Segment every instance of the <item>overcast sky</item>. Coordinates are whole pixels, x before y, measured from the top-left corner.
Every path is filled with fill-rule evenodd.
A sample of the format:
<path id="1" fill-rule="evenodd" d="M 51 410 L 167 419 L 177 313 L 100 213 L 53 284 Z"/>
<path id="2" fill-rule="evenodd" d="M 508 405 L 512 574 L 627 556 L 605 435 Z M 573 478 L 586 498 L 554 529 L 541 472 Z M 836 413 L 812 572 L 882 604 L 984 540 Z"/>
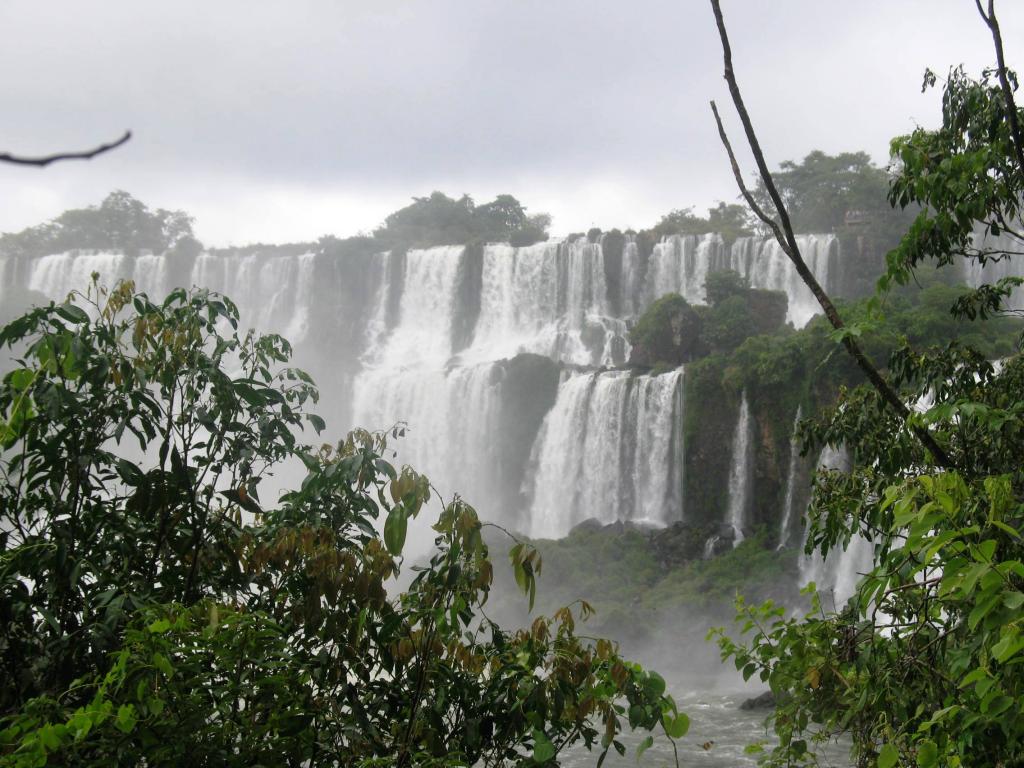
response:
<path id="1" fill-rule="evenodd" d="M 99 202 L 111 189 L 124 188 L 153 207 L 184 209 L 196 217 L 196 233 L 210 245 L 293 241 L 372 229 L 389 212 L 435 189 L 484 201 L 503 191 L 513 193 L 531 210 L 552 213 L 555 231 L 650 225 L 669 209 L 735 199 L 735 191 L 708 107 L 709 98 L 728 103 L 714 21 L 707 0 L 315 0 L 267 1 L 5 0 L 0 6 L 0 149 L 28 154 L 89 147 L 133 129 L 131 144 L 89 163 L 66 163 L 43 170 L 0 165 L 0 231 L 16 230 L 55 216 L 65 209 Z M 990 37 L 969 0 L 724 0 L 738 76 L 770 162 L 800 158 L 815 147 L 830 152 L 863 149 L 884 164 L 891 136 L 938 121 L 938 92 L 920 95 L 924 67 L 940 72 L 961 61 L 974 71 L 993 60 Z M 999 9 L 1011 67 L 1024 59 L 1024 1 L 1002 0 Z"/>

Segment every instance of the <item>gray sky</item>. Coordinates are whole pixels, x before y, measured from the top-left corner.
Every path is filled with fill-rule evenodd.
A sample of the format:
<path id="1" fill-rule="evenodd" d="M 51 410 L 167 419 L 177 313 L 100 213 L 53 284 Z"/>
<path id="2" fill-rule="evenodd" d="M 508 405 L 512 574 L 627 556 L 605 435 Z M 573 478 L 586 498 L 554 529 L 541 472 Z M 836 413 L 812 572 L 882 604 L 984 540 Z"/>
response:
<path id="1" fill-rule="evenodd" d="M 483 201 L 500 192 L 512 192 L 532 211 L 549 211 L 560 233 L 596 226 L 647 227 L 668 210 L 690 204 L 700 208 L 737 196 L 706 102 L 728 102 L 714 22 L 707 0 L 291 0 L 150 1 L 6 0 L 0 6 L 0 103 L 0 149 L 28 154 L 90 147 L 131 128 L 136 135 L 128 146 L 93 162 L 56 165 L 44 170 L 0 165 L 0 231 L 11 231 L 53 217 L 65 209 L 98 202 L 113 188 L 126 189 L 153 207 L 183 208 L 196 217 L 197 234 L 208 244 L 298 240 L 372 229 L 389 212 L 434 189 Z M 830 152 L 864 149 L 884 163 L 891 136 L 938 120 L 938 92 L 920 95 L 921 72 L 964 62 L 973 73 L 993 60 L 990 38 L 969 0 L 723 0 L 738 76 L 770 162 L 797 159 L 816 147 Z M 1002 0 L 999 9 L 1011 67 L 1024 61 L 1024 1 Z"/>

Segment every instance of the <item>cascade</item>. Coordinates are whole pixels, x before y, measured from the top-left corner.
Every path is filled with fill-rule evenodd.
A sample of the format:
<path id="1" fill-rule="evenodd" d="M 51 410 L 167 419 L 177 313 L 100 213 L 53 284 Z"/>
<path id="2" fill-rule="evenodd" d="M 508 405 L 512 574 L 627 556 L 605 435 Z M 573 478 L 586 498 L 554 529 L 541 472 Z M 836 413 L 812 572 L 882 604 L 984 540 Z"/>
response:
<path id="1" fill-rule="evenodd" d="M 732 459 L 729 480 L 729 497 L 728 520 L 734 532 L 734 546 L 740 543 L 745 537 L 744 530 L 747 525 L 748 508 L 750 501 L 750 484 L 752 472 L 751 451 L 751 426 L 748 400 L 744 391 L 732 443 Z"/>
<path id="2" fill-rule="evenodd" d="M 528 528 L 530 536 L 547 538 L 564 536 L 573 526 L 591 517 L 605 523 L 621 520 L 661 525 L 682 517 L 681 481 L 682 443 L 679 427 L 682 415 L 681 385 L 683 373 L 681 369 L 657 376 L 635 376 L 625 371 L 570 373 L 560 385 L 556 402 L 542 423 L 531 455 L 532 473 L 527 479 L 531 501 Z"/>
<path id="3" fill-rule="evenodd" d="M 84 252 L 68 252 L 44 256 L 36 259 L 32 265 L 26 287 L 54 300 L 61 300 L 73 290 L 85 291 L 91 283 L 91 274 L 98 273 L 102 281 L 110 285 L 120 278 L 132 277 L 131 270 L 126 268 L 128 259 L 124 254 L 111 252 Z"/>
<path id="4" fill-rule="evenodd" d="M 752 288 L 784 291 L 789 298 L 787 318 L 796 328 L 802 328 L 813 316 L 821 311 L 817 300 L 801 279 L 794 266 L 775 238 L 742 237 L 737 239 L 731 248 L 728 267 L 747 277 Z M 829 277 L 832 257 L 838 248 L 838 240 L 833 234 L 823 235 L 799 235 L 796 239 L 808 268 L 826 291 L 830 289 Z"/>
<path id="5" fill-rule="evenodd" d="M 726 268 L 726 264 L 722 262 L 724 245 L 722 238 L 717 233 L 699 236 L 689 235 L 676 235 L 667 237 L 654 246 L 647 268 L 647 293 L 650 301 L 671 292 L 677 292 L 692 304 L 705 304 L 705 281 L 708 273 Z"/>
<path id="6" fill-rule="evenodd" d="M 645 288 L 645 304 L 667 293 L 677 292 L 692 304 L 706 304 L 704 285 L 709 272 L 731 269 L 746 277 L 753 288 L 784 291 L 789 299 L 787 320 L 800 329 L 821 309 L 816 299 L 803 283 L 791 261 L 774 238 L 749 236 L 737 238 L 728 250 L 719 234 L 668 236 L 654 246 L 647 265 Z M 832 261 L 838 252 L 839 241 L 833 234 L 820 235 L 798 235 L 797 241 L 808 267 L 822 286 L 828 291 Z"/>
<path id="7" fill-rule="evenodd" d="M 489 497 L 490 448 L 495 442 L 495 389 L 491 363 L 463 366 L 451 366 L 453 321 L 457 307 L 458 274 L 466 251 L 462 246 L 408 250 L 394 328 L 386 330 L 393 268 L 384 254 L 374 268 L 380 282 L 367 331 L 368 348 L 363 355 L 363 369 L 356 375 L 353 387 L 353 422 L 370 430 L 387 429 L 402 421 L 407 425 L 406 437 L 394 444 L 400 461 L 428 475 L 446 496 L 456 490 L 482 508 Z"/>
<path id="8" fill-rule="evenodd" d="M 976 260 L 964 259 L 960 261 L 964 281 L 970 286 L 974 288 L 986 283 L 993 284 L 1002 278 L 1024 276 L 1024 263 L 1020 254 L 1024 249 L 1021 240 L 1003 232 L 998 236 L 976 233 L 972 239 L 973 248 L 1008 252 L 1012 255 L 999 261 L 990 261 L 983 266 Z M 1024 309 L 1024 285 L 1013 288 L 1007 303 L 1009 309 Z"/>
<path id="9" fill-rule="evenodd" d="M 795 500 L 796 480 L 799 452 L 796 440 L 796 429 L 802 417 L 802 403 L 798 408 L 794 420 L 790 448 L 791 450 L 786 483 L 786 488 L 782 512 L 777 549 L 781 550 L 788 544 L 791 532 L 790 528 Z"/>
<path id="10" fill-rule="evenodd" d="M 682 518 L 682 369 L 653 377 L 594 367 L 622 365 L 629 355 L 628 328 L 655 298 L 676 291 L 695 303 L 704 303 L 704 280 L 709 272 L 732 267 L 747 275 L 754 286 L 794 291 L 786 257 L 765 238 L 741 238 L 729 248 L 718 234 L 667 237 L 646 254 L 632 235 L 621 238 L 621 252 L 607 257 L 602 243 L 578 238 L 519 247 L 492 243 L 475 252 L 455 245 L 345 258 L 281 247 L 220 250 L 196 255 L 74 251 L 35 258 L 0 254 L 0 301 L 12 311 L 40 295 L 60 301 L 70 290 L 86 288 L 94 271 L 108 287 L 121 277 L 134 280 L 137 288 L 158 299 L 174 287 L 198 285 L 227 295 L 238 305 L 244 326 L 283 335 L 296 347 L 295 365 L 310 369 L 321 384 L 322 408 L 335 437 L 354 425 L 380 430 L 405 421 L 407 435 L 393 444 L 398 459 L 428 474 L 446 496 L 457 490 L 482 512 L 542 536 L 562 535 L 585 517 L 662 524 Z M 749 407 L 744 399 L 734 444 L 729 513 L 741 539 L 750 502 L 750 426 Z M 825 282 L 836 241 L 830 236 L 800 236 L 810 267 Z M 790 299 L 790 318 L 798 324 L 816 311 Z M 524 352 L 543 357 L 513 366 Z M 791 494 L 786 511 L 793 518 Z"/>
<path id="11" fill-rule="evenodd" d="M 315 255 L 310 252 L 296 256 L 253 253 L 202 253 L 196 258 L 191 275 L 191 284 L 216 290 L 232 299 L 238 307 L 242 318 L 246 325 L 262 331 L 279 333 L 295 345 L 300 344 L 308 333 L 310 305 L 314 289 L 313 270 Z M 153 296 L 159 296 L 163 289 L 157 289 L 154 285 L 150 290 Z M 136 286 L 141 289 L 145 284 L 136 279 Z M 156 257 L 165 263 L 167 257 Z M 138 264 L 135 273 L 145 265 Z"/>
<path id="12" fill-rule="evenodd" d="M 831 592 L 837 608 L 841 607 L 854 593 L 861 574 L 866 573 L 872 566 L 874 549 L 871 540 L 857 534 L 852 538 L 844 550 L 832 549 L 825 559 L 816 551 L 810 556 L 802 555 L 799 564 L 799 574 L 801 586 L 814 580 L 820 593 Z M 821 452 L 817 467 L 821 469 L 850 472 L 851 460 L 845 448 L 826 445 Z"/>
<path id="13" fill-rule="evenodd" d="M 542 354 L 558 361 L 580 365 L 610 365 L 623 363 L 629 354 L 626 321 L 611 316 L 602 247 L 578 238 L 571 242 L 545 242 L 518 248 L 503 244 L 489 244 L 484 248 L 480 313 L 471 345 L 462 355 L 463 359 L 477 361 L 507 358 L 523 352 Z"/>

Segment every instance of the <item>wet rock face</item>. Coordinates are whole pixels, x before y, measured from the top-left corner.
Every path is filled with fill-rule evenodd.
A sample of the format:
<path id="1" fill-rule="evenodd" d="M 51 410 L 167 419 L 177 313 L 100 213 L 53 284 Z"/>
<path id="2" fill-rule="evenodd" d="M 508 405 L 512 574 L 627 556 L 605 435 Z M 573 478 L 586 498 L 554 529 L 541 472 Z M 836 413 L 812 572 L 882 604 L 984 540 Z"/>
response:
<path id="1" fill-rule="evenodd" d="M 755 697 L 750 698 L 744 701 L 740 704 L 739 709 L 746 711 L 750 711 L 770 709 L 775 708 L 776 702 L 774 694 L 769 690 Z"/>

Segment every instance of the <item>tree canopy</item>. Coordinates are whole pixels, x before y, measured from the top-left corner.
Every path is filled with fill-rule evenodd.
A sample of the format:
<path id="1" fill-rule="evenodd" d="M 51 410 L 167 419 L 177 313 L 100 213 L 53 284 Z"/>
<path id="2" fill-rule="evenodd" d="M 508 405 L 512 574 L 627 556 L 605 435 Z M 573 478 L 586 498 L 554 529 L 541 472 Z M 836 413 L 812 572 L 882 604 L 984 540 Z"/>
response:
<path id="1" fill-rule="evenodd" d="M 415 198 L 413 203 L 389 215 L 381 226 L 374 231 L 374 239 L 381 247 L 389 248 L 427 247 L 437 245 L 465 243 L 480 241 L 509 241 L 516 245 L 525 245 L 548 239 L 547 230 L 550 225 L 550 217 L 545 214 L 527 215 L 526 210 L 516 198 L 507 194 L 498 195 L 493 201 L 478 206 L 468 194 L 456 199 L 435 191 L 428 197 Z"/>
<path id="2" fill-rule="evenodd" d="M 866 152 L 844 152 L 833 156 L 815 149 L 801 161 L 783 161 L 772 175 L 797 231 L 802 232 L 840 232 L 852 230 L 871 234 L 889 245 L 896 243 L 912 219 L 912 214 L 893 209 L 888 203 L 890 176 L 886 169 L 877 167 Z M 753 192 L 755 198 L 763 208 L 770 204 L 768 191 L 760 179 Z"/>
<path id="3" fill-rule="evenodd" d="M 131 252 L 150 251 L 159 254 L 174 248 L 199 248 L 192 229 L 193 219 L 185 212 L 160 209 L 152 210 L 125 191 L 117 190 L 108 195 L 99 205 L 66 211 L 52 221 L 14 233 L 0 234 L 0 249 L 9 253 L 33 256 L 55 253 L 75 249 L 116 249 Z"/>

